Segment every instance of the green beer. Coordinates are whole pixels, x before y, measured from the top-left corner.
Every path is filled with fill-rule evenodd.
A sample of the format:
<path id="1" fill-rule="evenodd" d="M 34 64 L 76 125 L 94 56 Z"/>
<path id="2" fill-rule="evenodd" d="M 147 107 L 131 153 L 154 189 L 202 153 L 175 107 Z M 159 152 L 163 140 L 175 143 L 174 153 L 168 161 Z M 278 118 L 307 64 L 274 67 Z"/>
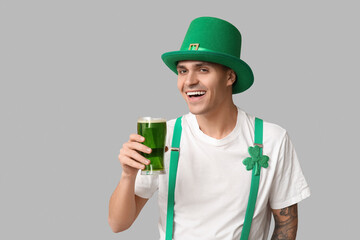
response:
<path id="1" fill-rule="evenodd" d="M 152 149 L 152 153 L 148 154 L 141 152 L 144 157 L 150 160 L 150 165 L 145 165 L 145 169 L 141 171 L 141 175 L 161 174 L 165 173 L 164 162 L 164 156 L 166 136 L 166 120 L 161 118 L 142 117 L 138 119 L 137 126 L 138 134 L 145 138 L 143 144 Z"/>

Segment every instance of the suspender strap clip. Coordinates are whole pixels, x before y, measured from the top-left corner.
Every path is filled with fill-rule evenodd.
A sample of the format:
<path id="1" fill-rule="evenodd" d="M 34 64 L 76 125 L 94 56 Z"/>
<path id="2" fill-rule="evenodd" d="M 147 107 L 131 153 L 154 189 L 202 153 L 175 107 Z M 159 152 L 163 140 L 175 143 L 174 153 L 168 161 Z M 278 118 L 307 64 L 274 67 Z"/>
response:
<path id="1" fill-rule="evenodd" d="M 180 148 L 172 147 L 170 149 L 171 151 L 175 151 L 179 152 L 180 150 Z"/>

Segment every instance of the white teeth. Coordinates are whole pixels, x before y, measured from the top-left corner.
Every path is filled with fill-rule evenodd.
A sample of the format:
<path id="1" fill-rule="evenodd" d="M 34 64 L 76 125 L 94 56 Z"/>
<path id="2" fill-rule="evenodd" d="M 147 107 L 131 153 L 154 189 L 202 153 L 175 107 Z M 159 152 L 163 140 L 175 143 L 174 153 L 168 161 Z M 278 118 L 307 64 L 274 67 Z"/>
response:
<path id="1" fill-rule="evenodd" d="M 196 91 L 194 92 L 187 92 L 188 97 L 189 96 L 203 95 L 207 92 L 203 91 Z"/>

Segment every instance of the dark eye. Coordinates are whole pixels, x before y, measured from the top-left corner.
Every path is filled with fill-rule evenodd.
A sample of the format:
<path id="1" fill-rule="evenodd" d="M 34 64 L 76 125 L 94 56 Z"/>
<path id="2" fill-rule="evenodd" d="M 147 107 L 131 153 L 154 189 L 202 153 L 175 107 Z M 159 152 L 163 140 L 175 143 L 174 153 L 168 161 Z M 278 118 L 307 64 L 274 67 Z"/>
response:
<path id="1" fill-rule="evenodd" d="M 182 69 L 179 69 L 178 72 L 179 74 L 183 74 L 186 73 L 186 70 Z"/>
<path id="2" fill-rule="evenodd" d="M 208 69 L 204 68 L 201 68 L 200 71 L 203 72 L 208 72 Z"/>

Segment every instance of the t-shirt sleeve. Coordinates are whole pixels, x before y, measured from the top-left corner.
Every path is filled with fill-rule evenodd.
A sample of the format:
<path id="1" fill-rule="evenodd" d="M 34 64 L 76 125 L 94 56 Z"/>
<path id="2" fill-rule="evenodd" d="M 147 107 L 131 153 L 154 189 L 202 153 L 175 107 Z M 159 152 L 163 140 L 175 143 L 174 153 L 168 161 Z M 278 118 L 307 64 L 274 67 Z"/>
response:
<path id="1" fill-rule="evenodd" d="M 270 194 L 270 207 L 273 209 L 279 209 L 287 207 L 297 203 L 310 196 L 310 190 L 304 176 L 294 147 L 290 139 L 288 134 L 286 133 L 282 141 L 279 152 L 279 156 L 273 181 Z"/>
<path id="2" fill-rule="evenodd" d="M 148 199 L 152 197 L 152 196 L 158 189 L 159 179 L 159 175 L 140 175 L 141 171 L 139 171 L 135 182 L 135 194 L 140 197 Z"/>

